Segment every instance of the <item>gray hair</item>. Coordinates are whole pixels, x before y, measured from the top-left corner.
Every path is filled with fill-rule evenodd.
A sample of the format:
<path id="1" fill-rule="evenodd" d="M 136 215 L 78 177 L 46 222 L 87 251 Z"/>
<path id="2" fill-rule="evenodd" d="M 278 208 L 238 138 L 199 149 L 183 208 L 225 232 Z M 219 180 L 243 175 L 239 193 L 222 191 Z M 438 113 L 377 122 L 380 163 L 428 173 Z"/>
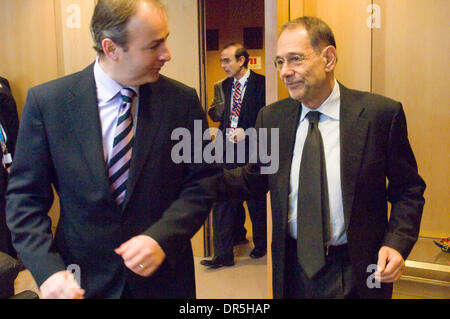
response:
<path id="1" fill-rule="evenodd" d="M 335 40 L 334 35 L 330 27 L 322 20 L 316 17 L 308 16 L 303 16 L 292 20 L 288 22 L 281 27 L 281 33 L 287 29 L 290 29 L 298 27 L 303 27 L 307 32 L 309 36 L 312 47 L 319 52 L 324 46 L 332 45 L 336 48 L 336 44 Z"/>

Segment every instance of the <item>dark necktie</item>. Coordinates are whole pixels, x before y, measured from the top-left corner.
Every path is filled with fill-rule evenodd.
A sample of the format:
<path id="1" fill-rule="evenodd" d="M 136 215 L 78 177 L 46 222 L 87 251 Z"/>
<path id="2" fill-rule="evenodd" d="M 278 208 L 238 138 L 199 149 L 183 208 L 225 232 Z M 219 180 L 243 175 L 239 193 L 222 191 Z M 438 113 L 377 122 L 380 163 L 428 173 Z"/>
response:
<path id="1" fill-rule="evenodd" d="M 327 183 L 324 151 L 322 139 L 318 125 L 321 113 L 316 111 L 310 111 L 307 115 L 309 123 L 308 133 L 304 145 L 300 167 L 297 218 L 297 244 L 298 260 L 304 271 L 309 278 L 313 277 L 317 272 L 325 266 L 325 244 L 329 235 L 328 227 L 329 209 Z"/>
<path id="2" fill-rule="evenodd" d="M 132 100 L 135 94 L 134 90 L 130 88 L 123 88 L 120 92 L 122 99 L 122 103 L 119 109 L 119 113 L 114 136 L 113 146 L 108 166 L 108 172 L 111 186 L 116 203 L 120 206 L 122 205 L 126 194 L 126 188 L 131 160 L 132 150 L 134 139 L 133 121 L 131 111 Z"/>

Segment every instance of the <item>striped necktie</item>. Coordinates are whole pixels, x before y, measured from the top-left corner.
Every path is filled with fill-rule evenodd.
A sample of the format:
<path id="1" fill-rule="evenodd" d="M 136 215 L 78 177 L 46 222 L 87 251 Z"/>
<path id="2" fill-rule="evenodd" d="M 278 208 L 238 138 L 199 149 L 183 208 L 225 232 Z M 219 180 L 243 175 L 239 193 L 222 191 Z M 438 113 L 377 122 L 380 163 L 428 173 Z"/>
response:
<path id="1" fill-rule="evenodd" d="M 234 85 L 233 100 L 231 116 L 239 116 L 241 105 L 241 85 L 239 81 L 236 81 Z"/>
<path id="2" fill-rule="evenodd" d="M 115 130 L 113 145 L 108 166 L 108 170 L 109 178 L 115 201 L 120 207 L 123 203 L 125 198 L 127 182 L 128 178 L 134 139 L 133 120 L 131 112 L 131 107 L 133 98 L 136 94 L 133 89 L 126 87 L 120 90 L 121 97 L 123 101 L 119 109 L 117 124 Z"/>

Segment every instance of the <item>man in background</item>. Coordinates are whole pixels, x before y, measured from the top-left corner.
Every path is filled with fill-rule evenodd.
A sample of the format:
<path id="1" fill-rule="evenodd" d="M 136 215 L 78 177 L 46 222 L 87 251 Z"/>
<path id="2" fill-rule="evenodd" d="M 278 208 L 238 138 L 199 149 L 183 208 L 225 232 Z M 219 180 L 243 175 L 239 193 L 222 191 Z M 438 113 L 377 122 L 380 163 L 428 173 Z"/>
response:
<path id="1" fill-rule="evenodd" d="M 245 135 L 245 130 L 254 127 L 258 112 L 265 104 L 265 77 L 248 69 L 249 59 L 249 52 L 239 43 L 229 43 L 224 48 L 221 54 L 221 65 L 228 78 L 215 84 L 215 97 L 209 113 L 217 118 L 217 109 L 222 109 L 219 128 L 223 137 L 223 168 L 230 169 L 245 165 L 249 158 L 249 139 Z M 202 260 L 200 264 L 214 268 L 234 265 L 233 245 L 239 243 L 246 242 L 245 211 L 242 200 L 229 200 L 215 203 L 213 207 L 213 233 L 214 255 L 213 260 Z M 251 199 L 246 202 L 251 220 L 254 248 L 250 253 L 250 258 L 260 258 L 266 254 L 267 244 L 266 203 L 265 194 L 259 198 Z M 245 157 L 241 162 L 238 158 L 240 146 L 244 148 Z M 220 104 L 221 96 L 221 90 L 225 99 Z M 231 150 L 233 154 L 227 154 Z M 211 112 L 214 108 L 216 112 Z"/>

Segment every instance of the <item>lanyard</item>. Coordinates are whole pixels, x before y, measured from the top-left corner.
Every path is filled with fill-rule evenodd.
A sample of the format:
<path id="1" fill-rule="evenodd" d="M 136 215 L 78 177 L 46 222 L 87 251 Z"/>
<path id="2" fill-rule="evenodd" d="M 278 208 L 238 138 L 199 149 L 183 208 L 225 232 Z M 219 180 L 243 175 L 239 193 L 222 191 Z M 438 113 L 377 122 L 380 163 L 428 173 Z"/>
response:
<path id="1" fill-rule="evenodd" d="M 6 168 L 12 163 L 12 158 L 10 153 L 8 153 L 7 147 L 6 145 L 7 137 L 2 125 L 0 123 L 0 137 L 1 151 L 3 156 L 1 158 L 3 168 L 7 169 Z"/>
<path id="2" fill-rule="evenodd" d="M 4 130 L 2 125 L 0 123 L 0 141 L 1 145 L 5 144 L 6 145 L 7 138 L 6 136 L 6 132 Z"/>

